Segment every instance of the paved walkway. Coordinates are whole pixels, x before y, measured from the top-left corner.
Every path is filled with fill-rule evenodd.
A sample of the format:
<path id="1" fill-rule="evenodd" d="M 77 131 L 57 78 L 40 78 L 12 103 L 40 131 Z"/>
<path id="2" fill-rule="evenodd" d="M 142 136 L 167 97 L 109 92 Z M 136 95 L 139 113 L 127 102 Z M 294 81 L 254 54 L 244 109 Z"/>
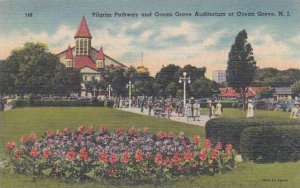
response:
<path id="1" fill-rule="evenodd" d="M 199 121 L 195 121 L 191 120 L 188 121 L 186 117 L 183 117 L 179 116 L 179 118 L 175 112 L 173 112 L 171 117 L 170 120 L 185 123 L 200 126 L 205 127 L 206 122 L 210 119 L 209 118 L 207 115 L 201 115 Z M 145 108 L 143 113 L 142 111 L 141 113 L 140 108 L 118 108 L 119 110 L 123 110 L 129 112 L 131 112 L 139 114 L 146 115 L 148 116 L 148 110 L 146 109 Z M 153 115 L 153 111 L 151 115 L 152 117 Z"/>

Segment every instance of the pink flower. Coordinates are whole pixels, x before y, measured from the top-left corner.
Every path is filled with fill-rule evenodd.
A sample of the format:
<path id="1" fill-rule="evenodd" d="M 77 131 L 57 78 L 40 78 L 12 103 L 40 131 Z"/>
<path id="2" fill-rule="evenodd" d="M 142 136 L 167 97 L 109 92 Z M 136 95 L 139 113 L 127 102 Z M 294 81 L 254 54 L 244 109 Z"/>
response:
<path id="1" fill-rule="evenodd" d="M 6 146 L 8 150 L 13 150 L 15 147 L 15 142 L 12 140 L 10 140 L 7 144 Z"/>
<path id="2" fill-rule="evenodd" d="M 34 133 L 32 133 L 29 138 L 31 142 L 35 142 L 36 140 L 36 134 Z"/>
<path id="3" fill-rule="evenodd" d="M 212 144 L 210 139 L 206 139 L 205 142 L 205 148 L 207 149 L 211 148 L 211 146 Z"/>
<path id="4" fill-rule="evenodd" d="M 80 149 L 79 154 L 79 158 L 84 159 L 84 161 L 87 161 L 89 156 L 88 153 L 85 148 L 81 148 L 83 149 Z"/>
<path id="5" fill-rule="evenodd" d="M 203 161 L 207 159 L 207 153 L 206 149 L 202 149 L 199 154 L 199 158 L 202 162 Z"/>
<path id="6" fill-rule="evenodd" d="M 53 135 L 53 131 L 52 130 L 48 130 L 47 132 L 46 130 L 47 137 L 51 137 Z"/>
<path id="7" fill-rule="evenodd" d="M 193 144 L 195 144 L 196 145 L 200 143 L 200 137 L 201 136 L 197 135 L 195 136 L 194 136 L 192 140 Z"/>
<path id="8" fill-rule="evenodd" d="M 222 150 L 222 145 L 219 141 L 215 147 L 216 150 Z"/>
<path id="9" fill-rule="evenodd" d="M 66 159 L 70 161 L 72 161 L 74 159 L 75 155 L 74 149 L 71 148 L 67 153 L 66 155 Z"/>
<path id="10" fill-rule="evenodd" d="M 117 129 L 117 134 L 119 134 L 123 133 L 123 128 L 119 127 Z"/>
<path id="11" fill-rule="evenodd" d="M 16 151 L 15 152 L 15 158 L 19 158 L 21 154 L 21 152 L 22 151 L 18 150 Z"/>
<path id="12" fill-rule="evenodd" d="M 103 150 L 100 154 L 99 164 L 100 163 L 101 164 L 105 164 L 107 161 L 107 153 L 104 151 Z"/>
<path id="13" fill-rule="evenodd" d="M 184 155 L 184 160 L 188 162 L 193 160 L 193 155 L 191 151 L 189 149 Z"/>
<path id="14" fill-rule="evenodd" d="M 84 131 L 84 126 L 80 125 L 82 126 L 78 127 L 78 132 L 83 133 Z"/>
<path id="15" fill-rule="evenodd" d="M 38 148 L 37 147 L 33 147 L 29 154 L 30 156 L 35 158 L 36 157 L 38 156 Z"/>
<path id="16" fill-rule="evenodd" d="M 126 152 L 123 152 L 121 160 L 122 163 L 127 164 L 130 162 L 130 154 L 129 153 L 125 151 Z"/>
<path id="17" fill-rule="evenodd" d="M 65 128 L 64 131 L 64 132 L 67 136 L 70 132 L 70 129 L 69 128 Z"/>
<path id="18" fill-rule="evenodd" d="M 158 152 L 155 157 L 155 158 L 154 162 L 158 165 L 164 164 L 163 163 L 163 158 L 160 152 Z"/>
<path id="19" fill-rule="evenodd" d="M 116 153 L 112 153 L 110 156 L 109 160 L 110 164 L 114 165 L 115 164 L 118 162 L 118 157 Z"/>
<path id="20" fill-rule="evenodd" d="M 52 152 L 51 151 L 49 148 L 47 148 L 43 150 L 43 157 L 46 159 L 50 156 Z"/>
<path id="21" fill-rule="evenodd" d="M 217 149 L 212 149 L 214 150 L 211 152 L 211 158 L 216 160 L 217 158 L 218 160 L 219 152 Z"/>
<path id="22" fill-rule="evenodd" d="M 138 161 L 138 163 L 143 161 L 143 152 L 142 151 L 138 149 L 135 154 L 135 159 L 137 163 Z"/>

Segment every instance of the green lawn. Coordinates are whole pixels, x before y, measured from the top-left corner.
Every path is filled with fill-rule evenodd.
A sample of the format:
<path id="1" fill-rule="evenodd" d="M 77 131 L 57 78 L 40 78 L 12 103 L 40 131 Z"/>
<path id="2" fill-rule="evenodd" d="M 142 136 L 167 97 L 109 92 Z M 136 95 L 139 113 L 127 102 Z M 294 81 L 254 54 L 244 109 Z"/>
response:
<path id="1" fill-rule="evenodd" d="M 23 135 L 27 135 L 34 131 L 39 136 L 46 130 L 50 129 L 55 130 L 67 127 L 74 129 L 81 125 L 92 126 L 95 128 L 105 124 L 111 130 L 115 130 L 115 128 L 121 126 L 127 129 L 133 126 L 137 128 L 149 127 L 152 132 L 163 131 L 172 131 L 176 133 L 183 131 L 190 136 L 198 134 L 203 138 L 205 137 L 204 128 L 158 118 L 139 115 L 112 109 L 106 108 L 83 107 L 79 108 L 68 107 L 64 108 L 48 108 L 21 108 L 0 113 L 0 159 L 5 158 L 5 146 L 7 141 L 11 139 L 17 140 Z M 243 162 L 237 166 L 235 170 L 225 174 L 213 176 L 203 176 L 195 178 L 183 179 L 170 185 L 161 185 L 164 187 L 168 186 L 181 187 L 298 187 L 300 184 L 300 162 L 290 163 L 257 164 L 249 162 Z M 0 187 L 8 188 L 13 187 L 76 187 L 80 188 L 91 187 L 99 187 L 99 184 L 67 184 L 54 180 L 44 179 L 34 182 L 28 177 L 17 175 L 0 170 Z M 257 117 L 262 119 L 273 118 L 288 119 L 290 113 L 282 112 L 257 111 Z M 237 109 L 224 109 L 224 116 L 238 118 L 245 117 L 245 112 Z M 143 187 L 151 187 L 151 185 L 144 185 Z M 103 185 L 100 187 L 106 187 L 109 185 Z"/>

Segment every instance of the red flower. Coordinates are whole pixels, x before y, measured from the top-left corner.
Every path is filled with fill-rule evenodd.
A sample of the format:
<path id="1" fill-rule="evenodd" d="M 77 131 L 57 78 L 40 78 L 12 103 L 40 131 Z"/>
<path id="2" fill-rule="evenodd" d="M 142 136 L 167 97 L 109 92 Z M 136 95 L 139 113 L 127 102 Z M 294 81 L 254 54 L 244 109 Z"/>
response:
<path id="1" fill-rule="evenodd" d="M 207 153 L 206 149 L 202 149 L 199 154 L 199 156 L 198 156 L 201 161 L 203 161 L 207 159 Z"/>
<path id="2" fill-rule="evenodd" d="M 129 136 L 133 136 L 136 135 L 136 129 L 134 128 L 130 128 L 132 129 L 128 130 L 128 134 Z"/>
<path id="3" fill-rule="evenodd" d="M 211 148 L 211 146 L 212 144 L 210 139 L 206 139 L 205 142 L 205 148 L 207 149 Z"/>
<path id="4" fill-rule="evenodd" d="M 20 142 L 21 140 L 21 142 L 23 145 L 26 144 L 27 140 L 28 139 L 24 136 L 22 136 Z"/>
<path id="5" fill-rule="evenodd" d="M 222 145 L 219 141 L 215 147 L 216 150 L 222 150 Z"/>
<path id="6" fill-rule="evenodd" d="M 123 128 L 119 127 L 117 129 L 117 134 L 119 134 L 123 133 Z"/>
<path id="7" fill-rule="evenodd" d="M 86 161 L 87 161 L 89 156 L 88 157 L 88 153 L 85 148 L 81 148 L 83 149 L 80 149 L 79 154 L 79 158 L 84 159 Z"/>
<path id="8" fill-rule="evenodd" d="M 78 132 L 82 133 L 83 131 L 84 133 L 84 126 L 80 126 L 79 128 L 78 126 Z"/>
<path id="9" fill-rule="evenodd" d="M 33 147 L 29 154 L 30 156 L 35 158 L 36 157 L 38 156 L 38 148 L 37 147 Z"/>
<path id="10" fill-rule="evenodd" d="M 168 157 L 163 161 L 163 165 L 168 168 L 172 168 L 173 163 L 172 165 L 172 159 L 171 161 L 169 157 Z"/>
<path id="11" fill-rule="evenodd" d="M 21 154 L 21 152 L 22 151 L 18 150 L 16 151 L 15 152 L 15 158 L 19 158 Z"/>
<path id="12" fill-rule="evenodd" d="M 102 134 L 107 132 L 107 128 L 104 126 L 100 128 L 100 133 L 102 133 Z"/>
<path id="13" fill-rule="evenodd" d="M 183 171 L 184 170 L 184 166 L 182 165 L 178 165 L 178 171 Z"/>
<path id="14" fill-rule="evenodd" d="M 135 154 L 135 159 L 137 163 L 138 161 L 138 163 L 143 161 L 143 155 L 142 151 L 138 149 Z"/>
<path id="15" fill-rule="evenodd" d="M 15 142 L 12 140 L 10 140 L 7 144 L 6 146 L 8 150 L 13 150 L 15 147 Z"/>
<path id="16" fill-rule="evenodd" d="M 219 159 L 218 158 L 219 151 L 217 149 L 213 149 L 213 151 L 211 153 L 211 158 L 217 160 L 215 159 Z"/>
<path id="17" fill-rule="evenodd" d="M 126 152 L 123 152 L 121 160 L 122 163 L 127 164 L 130 162 L 130 154 L 129 153 L 125 151 Z"/>
<path id="18" fill-rule="evenodd" d="M 78 138 L 78 137 L 77 133 L 73 132 L 72 133 L 72 139 L 74 140 Z"/>
<path id="19" fill-rule="evenodd" d="M 72 161 L 73 160 L 75 156 L 75 152 L 74 149 L 71 148 L 67 153 L 66 155 L 66 159 L 70 161 Z"/>
<path id="20" fill-rule="evenodd" d="M 69 128 L 65 128 L 64 131 L 64 132 L 67 136 L 70 132 L 70 129 Z"/>
<path id="21" fill-rule="evenodd" d="M 110 155 L 109 162 L 113 165 L 118 162 L 118 157 L 116 153 L 113 153 Z"/>
<path id="22" fill-rule="evenodd" d="M 178 152 L 176 152 L 173 157 L 172 162 L 175 163 L 175 164 L 180 162 L 180 156 Z"/>
<path id="23" fill-rule="evenodd" d="M 164 164 L 163 163 L 163 158 L 160 152 L 158 152 L 155 157 L 155 158 L 154 162 L 158 165 Z"/>
<path id="24" fill-rule="evenodd" d="M 31 140 L 29 141 L 35 142 L 36 140 L 36 134 L 34 133 L 32 133 L 29 138 Z"/>
<path id="25" fill-rule="evenodd" d="M 148 126 L 147 128 L 146 126 L 143 131 L 146 132 L 150 131 L 149 130 Z"/>
<path id="26" fill-rule="evenodd" d="M 43 150 L 43 157 L 46 159 L 50 156 L 52 152 L 51 151 L 49 148 L 47 148 Z"/>
<path id="27" fill-rule="evenodd" d="M 170 138 L 174 138 L 175 136 L 176 135 L 172 132 L 170 133 L 169 133 L 168 137 Z"/>
<path id="28" fill-rule="evenodd" d="M 86 134 L 87 133 L 88 135 L 92 135 L 94 130 L 93 130 L 92 126 L 91 128 L 87 128 Z"/>
<path id="29" fill-rule="evenodd" d="M 47 137 L 51 137 L 53 135 L 53 131 L 52 130 L 48 130 L 47 132 L 46 130 Z"/>
<path id="30" fill-rule="evenodd" d="M 62 135 L 62 131 L 61 130 L 57 130 L 56 133 L 57 136 L 61 136 Z"/>
<path id="31" fill-rule="evenodd" d="M 189 149 L 184 155 L 184 160 L 187 161 L 192 161 L 193 159 L 193 155 L 191 151 Z"/>
<path id="32" fill-rule="evenodd" d="M 197 144 L 196 145 L 200 143 L 200 137 L 201 136 L 197 135 L 195 136 L 194 136 L 192 140 L 193 144 Z"/>
<path id="33" fill-rule="evenodd" d="M 100 158 L 99 162 L 102 164 L 103 164 L 107 162 L 107 153 L 104 151 L 103 150 L 100 154 Z"/>

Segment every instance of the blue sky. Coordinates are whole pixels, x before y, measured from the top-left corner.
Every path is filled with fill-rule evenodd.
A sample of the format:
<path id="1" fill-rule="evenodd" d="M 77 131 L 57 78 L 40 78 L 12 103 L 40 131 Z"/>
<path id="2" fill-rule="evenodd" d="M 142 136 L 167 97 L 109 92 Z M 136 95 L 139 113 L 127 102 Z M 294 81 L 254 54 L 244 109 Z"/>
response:
<path id="1" fill-rule="evenodd" d="M 0 0 L 0 59 L 6 58 L 12 49 L 21 47 L 24 43 L 29 41 L 33 42 L 38 41 L 47 43 L 51 52 L 57 53 L 67 48 L 69 44 L 74 45 L 73 37 L 84 14 L 93 37 L 92 45 L 97 48 L 103 46 L 105 53 L 125 64 L 137 66 L 142 64 L 141 53 L 143 53 L 143 65 L 149 68 L 153 75 L 164 65 L 171 63 L 181 65 L 190 64 L 200 67 L 205 66 L 209 69 L 206 76 L 210 77 L 213 70 L 226 68 L 227 56 L 235 37 L 240 30 L 246 29 L 251 44 L 254 50 L 254 55 L 259 67 L 273 67 L 281 69 L 300 67 L 299 53 L 300 37 L 300 1 L 285 1 L 281 0 L 267 1 L 247 1 L 239 0 L 218 1 L 214 0 L 208 1 L 160 1 L 156 0 L 140 1 L 126 0 L 122 1 L 108 0 L 41 1 L 35 0 Z M 188 17 L 178 17 L 173 14 L 178 11 L 182 13 L 209 12 L 226 12 L 226 17 L 198 17 L 194 16 Z M 138 18 L 111 17 L 107 18 L 92 17 L 92 12 L 107 13 L 123 12 L 139 14 Z M 265 17 L 256 15 L 257 11 L 279 13 L 277 11 L 290 12 L 291 16 L 283 16 Z M 140 13 L 150 13 L 148 12 L 172 13 L 173 17 L 153 17 L 142 18 Z M 238 11 L 246 13 L 255 13 L 256 16 L 236 16 Z M 26 12 L 34 14 L 31 19 L 24 16 Z M 227 16 L 229 12 L 234 12 L 234 16 Z"/>

